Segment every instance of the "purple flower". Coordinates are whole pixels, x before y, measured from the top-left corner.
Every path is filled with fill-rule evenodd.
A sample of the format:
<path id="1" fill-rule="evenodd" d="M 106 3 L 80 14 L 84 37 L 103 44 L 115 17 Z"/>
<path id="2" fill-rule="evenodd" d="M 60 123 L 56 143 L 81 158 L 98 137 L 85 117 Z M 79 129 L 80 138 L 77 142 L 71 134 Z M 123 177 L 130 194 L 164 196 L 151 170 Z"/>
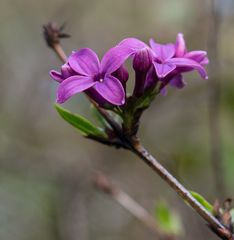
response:
<path id="1" fill-rule="evenodd" d="M 125 100 L 125 92 L 120 80 L 116 78 L 113 74 L 116 70 L 120 68 L 128 55 L 125 53 L 129 50 L 119 51 L 118 46 L 109 50 L 104 56 L 101 62 L 99 60 L 95 52 L 88 48 L 84 48 L 79 51 L 72 53 L 68 60 L 68 65 L 75 73 L 66 77 L 62 71 L 60 76 L 55 71 L 51 73 L 53 78 L 57 78 L 60 83 L 57 93 L 57 103 L 63 103 L 71 97 L 77 93 L 82 92 L 87 90 L 91 90 L 91 94 L 97 93 L 101 97 L 110 103 L 114 105 L 120 105 L 124 104 Z"/>
<path id="2" fill-rule="evenodd" d="M 205 65 L 209 63 L 209 61 L 207 57 L 207 53 L 208 52 L 199 50 L 195 51 L 191 51 L 189 52 L 187 51 L 185 41 L 182 33 L 179 33 L 177 36 L 175 47 L 175 57 L 179 58 L 182 57 L 190 59 L 196 61 L 196 62 L 202 64 L 200 65 Z"/>
<path id="3" fill-rule="evenodd" d="M 189 66 L 190 60 L 191 60 L 202 66 L 208 64 L 209 62 L 206 51 L 200 51 L 202 50 L 194 51 L 187 52 L 185 41 L 182 33 L 178 33 L 175 45 L 175 58 L 180 61 L 181 58 L 185 58 L 188 63 L 188 66 L 181 66 L 177 63 L 177 69 L 173 72 L 172 72 L 171 76 L 168 76 L 166 82 L 169 82 L 171 86 L 178 88 L 183 88 L 186 84 L 181 73 L 184 72 L 193 71 L 193 70 L 198 68 L 198 65 L 195 69 L 193 66 Z M 205 71 L 201 70 L 201 75 L 204 79 L 208 79 L 208 77 Z"/>
<path id="4" fill-rule="evenodd" d="M 111 106 L 109 102 L 105 99 L 92 87 L 85 91 L 85 93 L 97 103 L 101 106 L 106 108 L 110 108 Z M 124 66 L 120 66 L 116 71 L 112 73 L 112 77 L 113 76 L 118 79 L 121 83 L 123 87 L 125 92 L 126 92 L 126 83 L 128 79 L 129 75 L 127 70 Z"/>
<path id="5" fill-rule="evenodd" d="M 190 71 L 197 70 L 203 79 L 208 79 L 204 65 L 208 64 L 208 60 L 206 51 L 187 51 L 184 39 L 183 34 L 179 33 L 175 43 L 162 44 L 156 43 L 152 38 L 150 41 L 150 47 L 143 42 L 135 38 L 127 38 L 120 42 L 116 47 L 112 48 L 106 53 L 100 62 L 95 52 L 88 48 L 84 48 L 71 54 L 68 59 L 67 63 L 61 66 L 60 72 L 52 70 L 50 73 L 51 77 L 59 83 L 57 94 L 57 103 L 63 103 L 76 94 L 80 92 L 84 92 L 95 101 L 102 106 L 123 105 L 126 99 L 126 82 L 128 79 L 128 71 L 122 66 L 128 57 L 133 57 L 133 67 L 135 71 L 135 85 L 133 95 L 139 97 L 148 89 L 154 89 L 160 80 L 160 91 L 165 94 L 167 84 L 179 88 L 183 88 L 185 84 L 182 73 Z"/>
<path id="6" fill-rule="evenodd" d="M 135 83 L 134 92 L 133 94 L 136 96 L 140 96 L 146 89 L 154 87 L 156 85 L 157 77 L 154 73 L 153 68 L 152 70 L 153 53 L 149 46 L 143 42 L 135 38 L 128 38 L 123 40 L 118 44 L 118 45 L 121 50 L 126 56 L 126 58 L 133 56 L 133 67 L 135 71 L 136 75 L 136 79 Z"/>
<path id="7" fill-rule="evenodd" d="M 119 43 L 119 45 L 128 56 L 135 55 L 140 51 L 147 48 L 151 52 L 152 56 L 152 64 L 158 78 L 163 83 L 162 87 L 166 86 L 169 83 L 174 86 L 181 88 L 184 86 L 184 82 L 181 73 L 194 70 L 198 71 L 202 78 L 207 79 L 207 75 L 206 71 L 203 66 L 208 63 L 208 59 L 205 51 L 195 51 L 187 52 L 184 39 L 182 34 L 178 34 L 176 44 L 170 43 L 166 44 L 162 44 L 156 43 L 152 38 L 150 41 L 150 47 L 143 42 L 135 38 L 130 38 L 126 39 Z M 149 81 L 153 82 L 152 77 L 148 74 L 145 84 L 147 85 Z M 152 67 L 150 70 L 151 74 L 153 74 Z M 125 50 L 129 48 L 129 52 Z"/>
<path id="8" fill-rule="evenodd" d="M 175 48 L 174 44 L 168 43 L 170 44 L 164 44 L 166 45 L 156 43 L 153 39 L 150 39 L 150 45 L 153 51 L 154 56 L 153 60 L 153 64 L 156 71 L 158 77 L 160 78 L 164 78 L 171 72 L 176 69 L 176 65 L 170 62 L 171 58 L 172 60 L 175 54 Z"/>

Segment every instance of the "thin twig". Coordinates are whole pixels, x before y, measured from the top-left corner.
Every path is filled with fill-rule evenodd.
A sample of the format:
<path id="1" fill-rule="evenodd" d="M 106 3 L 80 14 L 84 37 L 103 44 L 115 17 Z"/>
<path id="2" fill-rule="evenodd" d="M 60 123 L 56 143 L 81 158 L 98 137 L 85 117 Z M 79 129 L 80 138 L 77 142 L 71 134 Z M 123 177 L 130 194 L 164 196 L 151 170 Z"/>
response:
<path id="1" fill-rule="evenodd" d="M 55 52 L 62 62 L 64 63 L 68 60 L 67 59 L 66 55 L 62 48 L 60 44 L 54 44 L 54 47 L 53 48 Z"/>
<path id="2" fill-rule="evenodd" d="M 138 141 L 134 141 L 136 142 L 133 142 L 133 147 L 132 151 L 136 154 L 148 165 L 163 179 L 170 185 L 170 187 L 174 189 L 180 197 L 188 203 L 212 228 L 222 230 L 226 229 L 218 220 L 199 203 L 184 186 L 161 165 Z M 223 239 L 228 239 L 229 236 L 230 238 L 230 234 L 227 236 L 225 232 L 224 234 L 221 230 L 220 237 Z"/>
<path id="3" fill-rule="evenodd" d="M 60 44 L 60 39 L 62 38 L 66 38 L 70 37 L 70 35 L 62 32 L 64 28 L 63 26 L 61 27 L 58 26 L 57 23 L 53 22 L 49 22 L 48 24 L 43 25 L 43 32 L 44 38 L 49 48 L 51 48 L 56 53 L 60 60 L 64 63 L 67 61 L 67 58 L 65 53 Z"/>
<path id="4" fill-rule="evenodd" d="M 95 186 L 100 190 L 105 193 L 112 197 L 117 203 L 129 212 L 146 226 L 157 236 L 164 240 L 174 240 L 175 236 L 174 235 L 170 235 L 162 231 L 153 217 L 149 212 L 133 199 L 126 193 L 119 188 L 113 185 L 111 181 L 102 173 L 98 173 L 95 175 L 94 182 Z"/>

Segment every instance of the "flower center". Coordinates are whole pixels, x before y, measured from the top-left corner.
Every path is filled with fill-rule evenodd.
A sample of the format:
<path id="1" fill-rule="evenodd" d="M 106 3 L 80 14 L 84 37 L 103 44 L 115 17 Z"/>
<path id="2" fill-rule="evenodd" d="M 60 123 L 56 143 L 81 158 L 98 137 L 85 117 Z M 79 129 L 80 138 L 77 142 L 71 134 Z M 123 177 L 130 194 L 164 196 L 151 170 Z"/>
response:
<path id="1" fill-rule="evenodd" d="M 97 81 L 102 83 L 104 80 L 104 76 L 101 75 L 103 74 L 97 73 L 94 77 L 94 81 Z"/>

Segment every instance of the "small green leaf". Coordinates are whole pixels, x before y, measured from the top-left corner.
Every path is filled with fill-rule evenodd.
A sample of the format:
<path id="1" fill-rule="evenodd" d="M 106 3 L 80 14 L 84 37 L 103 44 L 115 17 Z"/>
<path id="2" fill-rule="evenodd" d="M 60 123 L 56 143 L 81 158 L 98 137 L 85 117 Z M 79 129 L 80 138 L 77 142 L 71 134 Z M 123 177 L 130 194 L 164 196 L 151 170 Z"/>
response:
<path id="1" fill-rule="evenodd" d="M 80 115 L 76 114 L 74 114 L 57 104 L 56 103 L 55 107 L 58 112 L 63 119 L 65 120 L 80 131 L 82 135 L 87 136 L 93 136 L 97 137 L 106 138 L 106 135 L 103 129 L 99 128 L 94 125 L 88 120 Z"/>
<path id="2" fill-rule="evenodd" d="M 192 191 L 190 191 L 191 195 L 206 209 L 211 213 L 213 212 L 213 207 L 204 197 L 197 193 Z"/>
<path id="3" fill-rule="evenodd" d="M 155 209 L 155 218 L 161 229 L 165 232 L 169 234 L 179 235 L 183 233 L 183 229 L 181 220 L 178 214 L 175 212 L 169 209 L 165 202 L 159 202 L 161 203 L 157 203 L 157 205 Z"/>

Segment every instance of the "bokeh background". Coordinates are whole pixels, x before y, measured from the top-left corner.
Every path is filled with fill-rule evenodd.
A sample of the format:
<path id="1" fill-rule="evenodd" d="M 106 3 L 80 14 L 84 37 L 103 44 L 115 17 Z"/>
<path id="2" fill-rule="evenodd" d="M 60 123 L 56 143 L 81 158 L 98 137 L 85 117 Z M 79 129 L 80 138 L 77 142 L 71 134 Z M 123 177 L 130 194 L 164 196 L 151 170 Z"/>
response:
<path id="1" fill-rule="evenodd" d="M 141 138 L 147 148 L 187 187 L 202 194 L 212 203 L 218 198 L 223 200 L 234 195 L 234 137 L 234 68 L 234 48 L 233 44 L 234 34 L 234 2 L 230 0 L 217 1 L 215 7 L 220 18 L 216 22 L 212 13 L 212 1 L 196 0 L 115 0 L 59 0 L 55 1 L 1 0 L 0 6 L 0 71 L 1 75 L 0 86 L 0 240 L 98 240 L 157 239 L 146 227 L 110 198 L 94 188 L 92 182 L 94 170 L 101 170 L 111 178 L 115 184 L 121 188 L 153 214 L 155 207 L 159 201 L 163 200 L 181 215 L 185 233 L 178 239 L 216 239 L 197 214 L 184 204 L 166 184 L 142 162 L 129 152 L 110 148 L 85 139 L 74 129 L 60 118 L 54 108 L 55 95 L 57 84 L 50 79 L 48 74 L 49 70 L 59 68 L 60 62 L 52 51 L 47 48 L 42 36 L 42 25 L 52 20 L 61 24 L 67 22 L 66 31 L 73 36 L 61 43 L 67 53 L 82 47 L 91 47 L 101 56 L 108 49 L 126 37 L 137 37 L 145 41 L 152 37 L 158 42 L 174 42 L 177 32 L 183 32 L 189 49 L 200 49 L 215 51 L 210 44 L 213 25 L 217 29 L 218 53 L 219 59 L 213 64 L 215 69 L 209 69 L 211 78 L 207 81 L 200 80 L 197 73 L 186 74 L 187 87 L 182 90 L 170 89 L 166 97 L 158 97 L 151 108 L 144 114 L 140 131 Z M 221 93 L 218 103 L 213 105 L 220 110 L 217 120 L 221 136 L 211 135 L 218 138 L 219 146 L 219 162 L 222 167 L 215 167 L 211 157 L 212 141 L 210 132 L 212 121 L 210 114 L 211 100 L 210 91 L 217 75 L 219 83 L 218 88 Z M 91 118 L 89 104 L 84 96 L 78 95 L 64 105 L 68 108 Z M 222 177 L 222 189 L 217 186 L 217 174 Z"/>

